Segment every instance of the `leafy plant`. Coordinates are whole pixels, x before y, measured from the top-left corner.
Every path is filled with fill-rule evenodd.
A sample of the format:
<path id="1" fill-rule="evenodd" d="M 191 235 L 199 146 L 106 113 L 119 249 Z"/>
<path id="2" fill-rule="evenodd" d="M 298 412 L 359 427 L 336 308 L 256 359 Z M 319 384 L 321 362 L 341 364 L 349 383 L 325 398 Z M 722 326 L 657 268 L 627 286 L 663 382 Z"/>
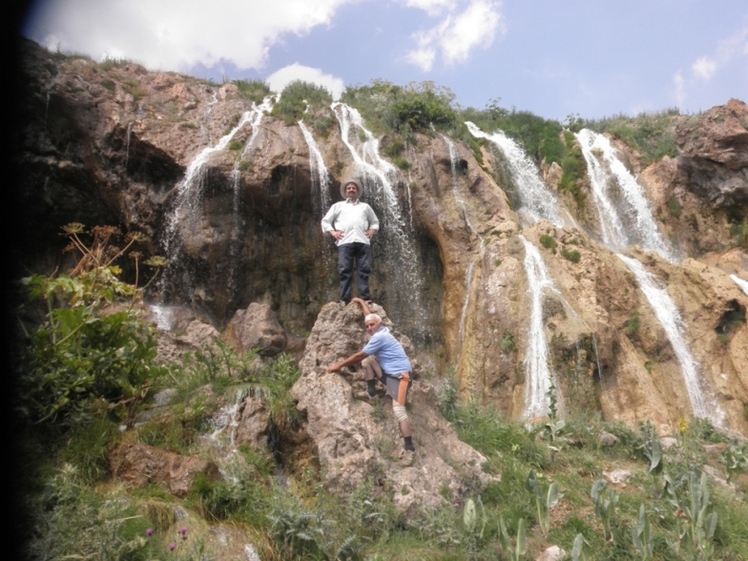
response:
<path id="1" fill-rule="evenodd" d="M 674 198 L 672 198 L 667 201 L 666 205 L 670 214 L 675 218 L 679 218 L 681 214 L 682 208 L 678 200 Z"/>
<path id="2" fill-rule="evenodd" d="M 505 553 L 509 555 L 512 561 L 518 561 L 523 558 L 527 550 L 526 532 L 524 519 L 520 518 L 517 527 L 517 533 L 513 547 L 511 537 L 508 532 L 503 517 L 499 517 L 499 532 L 500 542 Z"/>
<path id="3" fill-rule="evenodd" d="M 135 409 L 148 396 L 149 380 L 159 375 L 160 368 L 153 363 L 157 351 L 152 327 L 140 320 L 131 306 L 117 307 L 122 302 L 135 302 L 140 292 L 133 286 L 119 280 L 120 268 L 114 264 L 140 238 L 132 235 L 124 249 L 116 248 L 112 243 L 117 230 L 110 227 L 95 228 L 93 241 L 88 246 L 83 240 L 83 226 L 71 223 L 65 230 L 71 242 L 67 250 L 80 252 L 80 258 L 70 274 L 54 277 L 34 276 L 21 280 L 28 300 L 21 313 L 37 311 L 42 314 L 41 321 L 25 330 L 27 337 L 22 360 L 19 365 L 22 411 L 31 422 L 40 422 L 69 419 L 76 412 L 83 412 L 86 401 L 93 398 L 105 399 L 126 420 L 130 419 Z"/>
<path id="4" fill-rule="evenodd" d="M 241 96 L 257 104 L 261 103 L 271 92 L 270 88 L 266 82 L 258 80 L 244 80 L 240 79 L 232 81 L 232 82 L 237 88 Z"/>
<path id="5" fill-rule="evenodd" d="M 539 241 L 543 247 L 550 250 L 555 253 L 557 245 L 556 240 L 551 236 L 546 234 L 540 235 Z"/>
<path id="6" fill-rule="evenodd" d="M 607 487 L 607 482 L 603 479 L 596 479 L 593 483 L 591 490 L 590 495 L 595 506 L 595 515 L 600 521 L 603 528 L 603 538 L 613 540 L 612 526 L 612 522 L 618 503 L 619 498 L 616 491 Z"/>
<path id="7" fill-rule="evenodd" d="M 640 319 L 638 311 L 634 311 L 626 323 L 626 331 L 629 335 L 633 335 L 637 333 L 639 329 L 640 323 Z"/>
<path id="8" fill-rule="evenodd" d="M 479 496 L 475 502 L 472 498 L 468 498 L 463 508 L 463 524 L 468 537 L 468 541 L 473 549 L 477 549 L 479 543 L 483 540 L 488 519 L 484 506 Z"/>
<path id="9" fill-rule="evenodd" d="M 730 482 L 735 473 L 745 473 L 748 469 L 748 444 L 740 444 L 737 442 L 733 442 L 721 453 L 721 458 L 724 463 L 727 474 L 727 481 Z"/>
<path id="10" fill-rule="evenodd" d="M 271 522 L 271 531 L 277 542 L 289 558 L 322 559 L 332 561 L 353 559 L 361 547 L 357 542 L 357 536 L 348 536 L 340 539 L 340 529 L 335 520 L 322 511 L 308 511 L 302 508 L 300 504 L 286 500 L 280 500 L 275 502 L 268 518 Z"/>
<path id="11" fill-rule="evenodd" d="M 565 248 L 561 250 L 561 255 L 568 260 L 574 263 L 578 263 L 580 261 L 581 255 L 579 251 L 575 250 L 569 250 Z"/>
<path id="12" fill-rule="evenodd" d="M 632 540 L 635 548 L 642 555 L 642 559 L 646 560 L 651 558 L 654 550 L 654 546 L 651 526 L 646 511 L 645 505 L 641 504 L 639 511 L 639 515 L 637 523 L 631 527 Z"/>
<path id="13" fill-rule="evenodd" d="M 583 534 L 576 534 L 572 547 L 571 555 L 572 561 L 587 561 L 588 559 L 592 559 L 592 549 L 589 542 L 585 539 Z"/>
<path id="14" fill-rule="evenodd" d="M 308 108 L 328 108 L 332 101 L 332 94 L 325 87 L 312 83 L 306 82 L 299 80 L 295 80 L 288 84 L 284 89 L 279 100 L 273 107 L 271 114 L 283 120 L 288 125 L 294 124 L 300 120 L 304 115 Z"/>
<path id="15" fill-rule="evenodd" d="M 681 543 L 686 537 L 697 553 L 699 559 L 711 559 L 713 551 L 713 542 L 718 520 L 718 514 L 714 511 L 709 512 L 710 504 L 710 496 L 707 473 L 702 472 L 700 476 L 693 470 L 681 477 L 686 481 L 686 492 L 682 492 L 682 485 L 666 476 L 666 486 L 667 496 L 671 504 L 677 509 L 676 516 Z"/>
<path id="16" fill-rule="evenodd" d="M 550 511 L 558 502 L 564 496 L 558 492 L 558 488 L 556 483 L 551 483 L 545 491 L 541 490 L 534 470 L 530 470 L 524 487 L 533 495 L 536 505 L 536 512 L 539 525 L 544 536 L 547 535 L 550 528 Z"/>

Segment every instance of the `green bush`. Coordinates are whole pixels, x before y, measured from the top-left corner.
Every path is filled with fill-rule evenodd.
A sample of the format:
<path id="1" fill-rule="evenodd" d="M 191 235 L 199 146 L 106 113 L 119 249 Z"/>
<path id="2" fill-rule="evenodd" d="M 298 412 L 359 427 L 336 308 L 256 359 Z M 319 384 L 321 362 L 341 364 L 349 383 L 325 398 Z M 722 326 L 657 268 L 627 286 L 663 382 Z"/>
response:
<path id="1" fill-rule="evenodd" d="M 666 205 L 670 214 L 675 218 L 679 218 L 681 214 L 681 206 L 678 200 L 674 198 L 669 199 L 666 204 Z"/>
<path id="2" fill-rule="evenodd" d="M 557 245 L 556 239 L 546 233 L 540 236 L 539 240 L 542 246 L 550 250 L 555 253 Z"/>
<path id="3" fill-rule="evenodd" d="M 564 248 L 561 251 L 561 255 L 568 260 L 574 263 L 578 263 L 581 257 L 580 252 L 576 250 L 568 250 Z"/>
<path id="4" fill-rule="evenodd" d="M 58 421 L 64 424 L 76 414 L 85 412 L 87 403 L 92 399 L 104 399 L 121 419 L 128 420 L 137 406 L 145 399 L 150 381 L 162 372 L 153 362 L 157 351 L 152 327 L 139 319 L 137 313 L 124 303 L 137 297 L 138 289 L 117 279 L 121 271 L 114 263 L 139 239 L 133 236 L 123 250 L 114 247 L 113 240 L 117 231 L 110 227 L 94 228 L 91 246 L 83 242 L 84 230 L 80 224 L 70 224 L 65 230 L 71 241 L 71 248 L 81 251 L 81 259 L 70 274 L 53 277 L 33 276 L 22 280 L 27 299 L 18 314 L 26 320 L 26 339 L 18 365 L 20 408 L 25 418 L 33 423 Z M 41 316 L 40 320 L 32 323 L 28 315 L 36 310 Z"/>
<path id="5" fill-rule="evenodd" d="M 661 159 L 665 156 L 674 157 L 679 153 L 675 141 L 675 127 L 681 118 L 678 108 L 672 108 L 663 111 L 652 113 L 641 113 L 634 117 L 623 115 L 592 121 L 585 122 L 585 126 L 599 133 L 607 132 L 639 151 L 650 163 Z"/>
<path id="6" fill-rule="evenodd" d="M 232 82 L 238 89 L 241 96 L 260 105 L 264 98 L 271 94 L 271 91 L 266 82 L 259 80 L 233 80 Z"/>
<path id="7" fill-rule="evenodd" d="M 289 125 L 297 123 L 305 114 L 308 110 L 313 111 L 322 108 L 327 109 L 332 102 L 332 94 L 325 88 L 319 85 L 299 80 L 290 83 L 286 86 L 281 94 L 280 99 L 273 107 L 271 114 L 276 117 L 282 120 Z"/>

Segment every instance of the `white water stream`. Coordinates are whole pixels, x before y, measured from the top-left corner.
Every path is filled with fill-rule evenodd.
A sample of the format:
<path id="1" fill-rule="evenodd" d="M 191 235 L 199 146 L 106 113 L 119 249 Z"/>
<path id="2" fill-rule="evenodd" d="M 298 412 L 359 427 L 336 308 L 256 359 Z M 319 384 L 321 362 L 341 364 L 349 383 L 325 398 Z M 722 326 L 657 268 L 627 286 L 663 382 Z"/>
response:
<path id="1" fill-rule="evenodd" d="M 741 289 L 747 296 L 748 294 L 748 282 L 733 274 L 731 274 L 730 277 Z"/>
<path id="2" fill-rule="evenodd" d="M 684 335 L 684 326 L 678 310 L 665 289 L 652 274 L 646 271 L 643 265 L 637 260 L 617 253 L 620 258 L 635 275 L 642 291 L 649 302 L 655 314 L 666 333 L 676 356 L 679 361 L 694 417 L 708 419 L 716 426 L 724 427 L 724 413 L 716 401 L 708 397 L 709 392 L 703 385 L 699 375 L 699 366 L 690 353 Z"/>
<path id="3" fill-rule="evenodd" d="M 416 250 L 415 237 L 409 226 L 410 222 L 398 199 L 395 189 L 399 175 L 398 169 L 379 155 L 379 142 L 367 128 L 359 112 L 343 103 L 334 102 L 331 107 L 340 125 L 341 139 L 348 148 L 355 164 L 355 173 L 364 183 L 363 200 L 376 209 L 380 223 L 380 230 L 374 240 L 383 248 L 382 255 L 375 255 L 375 259 L 383 260 L 388 263 L 391 276 L 389 280 L 390 308 L 397 311 L 411 310 L 409 330 L 411 334 L 425 335 L 428 331 L 425 307 L 422 303 L 422 288 L 425 282 L 420 256 Z"/>
<path id="4" fill-rule="evenodd" d="M 637 246 L 646 251 L 654 252 L 671 262 L 676 261 L 672 251 L 666 243 L 657 226 L 644 190 L 620 160 L 607 137 L 583 128 L 576 136 L 585 159 L 595 205 L 598 211 L 599 225 L 603 243 L 614 252 L 633 246 Z"/>
<path id="5" fill-rule="evenodd" d="M 531 299 L 531 306 L 528 348 L 525 359 L 525 370 L 526 374 L 523 417 L 527 419 L 547 415 L 550 403 L 548 393 L 552 380 L 552 374 L 548 365 L 548 346 L 544 331 L 543 318 L 543 296 L 545 291 L 554 290 L 553 283 L 537 248 L 520 235 L 525 249 L 524 267 L 526 272 Z"/>
<path id="6" fill-rule="evenodd" d="M 505 156 L 521 203 L 516 212 L 527 226 L 542 220 L 546 220 L 558 227 L 573 225 L 573 221 L 562 216 L 565 212 L 560 206 L 555 195 L 545 184 L 535 163 L 530 159 L 519 145 L 500 131 L 490 134 L 483 132 L 473 122 L 464 123 L 473 136 L 486 139 L 501 150 Z"/>
<path id="7" fill-rule="evenodd" d="M 202 214 L 202 202 L 205 174 L 205 165 L 213 155 L 226 149 L 237 133 L 249 123 L 252 127 L 252 137 L 245 147 L 245 152 L 256 136 L 264 113 L 272 108 L 275 97 L 269 96 L 259 105 L 253 104 L 252 109 L 243 113 L 237 124 L 214 145 L 203 148 L 193 159 L 188 166 L 184 177 L 177 186 L 175 198 L 166 222 L 163 244 L 168 263 L 167 268 L 160 282 L 162 296 L 167 287 L 171 286 L 175 276 L 185 272 L 180 267 L 182 245 L 182 238 L 179 232 L 179 228 L 188 228 L 197 229 L 197 222 Z M 238 173 L 236 166 L 233 173 L 234 181 L 234 210 L 237 211 Z"/>

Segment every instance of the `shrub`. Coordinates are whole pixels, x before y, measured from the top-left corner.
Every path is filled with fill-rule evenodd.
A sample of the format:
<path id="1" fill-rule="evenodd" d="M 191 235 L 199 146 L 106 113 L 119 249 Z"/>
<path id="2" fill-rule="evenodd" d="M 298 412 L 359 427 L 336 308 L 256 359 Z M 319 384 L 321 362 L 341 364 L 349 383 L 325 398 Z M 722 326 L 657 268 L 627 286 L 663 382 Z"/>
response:
<path id="1" fill-rule="evenodd" d="M 561 255 L 568 260 L 574 263 L 579 263 L 581 256 L 578 250 L 568 250 L 564 248 L 561 251 Z"/>
<path id="2" fill-rule="evenodd" d="M 318 108 L 323 107 L 327 108 L 332 102 L 332 94 L 325 88 L 319 85 L 299 80 L 296 80 L 288 84 L 284 89 L 279 100 L 273 107 L 271 114 L 283 120 L 286 124 L 290 125 L 299 121 L 303 116 L 308 108 Z"/>
<path id="3" fill-rule="evenodd" d="M 94 228 L 94 241 L 88 246 L 83 241 L 83 225 L 71 224 L 65 230 L 72 242 L 68 249 L 81 251 L 81 258 L 70 274 L 55 277 L 33 276 L 21 281 L 26 290 L 27 302 L 21 312 L 39 311 L 42 315 L 41 321 L 26 330 L 27 336 L 18 367 L 21 410 L 28 420 L 35 422 L 59 420 L 63 423 L 76 412 L 83 413 L 87 400 L 99 398 L 106 400 L 125 419 L 129 418 L 137 404 L 142 402 L 148 391 L 148 381 L 161 371 L 152 361 L 157 352 L 152 327 L 140 320 L 132 308 L 115 304 L 138 297 L 137 288 L 119 280 L 117 276 L 121 271 L 114 263 L 140 238 L 132 236 L 124 249 L 117 249 L 112 243 L 117 230 L 110 227 Z"/>
<path id="4" fill-rule="evenodd" d="M 556 240 L 551 236 L 546 234 L 540 236 L 539 240 L 541 244 L 545 248 L 550 250 L 555 253 L 556 248 L 557 244 Z"/>
<path id="5" fill-rule="evenodd" d="M 241 96 L 258 104 L 262 102 L 264 98 L 270 95 L 271 91 L 266 82 L 259 80 L 234 80 L 232 82 L 238 89 Z"/>
<path id="6" fill-rule="evenodd" d="M 670 214 L 675 218 L 679 218 L 681 214 L 681 206 L 678 200 L 674 198 L 669 199 L 666 204 L 666 205 Z"/>

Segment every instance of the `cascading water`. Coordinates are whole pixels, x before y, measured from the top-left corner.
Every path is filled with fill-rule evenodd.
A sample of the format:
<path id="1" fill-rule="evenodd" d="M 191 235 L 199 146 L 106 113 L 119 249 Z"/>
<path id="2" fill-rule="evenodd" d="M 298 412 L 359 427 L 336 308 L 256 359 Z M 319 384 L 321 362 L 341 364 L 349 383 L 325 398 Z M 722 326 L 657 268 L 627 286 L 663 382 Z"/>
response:
<path id="1" fill-rule="evenodd" d="M 459 186 L 457 166 L 457 152 L 454 144 L 446 135 L 441 135 L 448 148 L 450 157 L 451 172 L 452 178 L 453 195 L 458 206 L 461 212 L 460 215 L 462 217 L 472 234 L 476 236 L 482 245 L 483 239 L 471 223 L 467 212 L 465 203 L 459 191 Z"/>
<path id="2" fill-rule="evenodd" d="M 420 256 L 415 249 L 415 237 L 405 218 L 394 188 L 398 173 L 397 169 L 379 155 L 379 142 L 365 126 L 361 115 L 353 108 L 339 102 L 335 102 L 330 106 L 340 125 L 342 139 L 354 160 L 356 172 L 363 182 L 365 190 L 364 198 L 374 209 L 380 219 L 380 230 L 375 239 L 383 248 L 383 255 L 374 257 L 385 262 L 392 277 L 388 282 L 388 306 L 399 321 L 407 323 L 409 334 L 426 338 L 429 328 L 424 307 L 421 303 L 421 293 L 425 280 L 420 273 L 423 269 Z"/>
<path id="3" fill-rule="evenodd" d="M 646 251 L 654 252 L 671 262 L 677 261 L 658 229 L 643 188 L 638 183 L 636 179 L 626 168 L 617 156 L 615 151 L 608 138 L 587 129 L 583 129 L 575 134 L 586 162 L 593 196 L 598 212 L 599 226 L 603 243 L 613 251 L 619 251 L 624 248 L 637 245 Z"/>
<path id="4" fill-rule="evenodd" d="M 168 291 L 176 284 L 190 283 L 189 272 L 182 269 L 182 237 L 179 229 L 189 229 L 196 232 L 202 213 L 202 200 L 205 176 L 205 165 L 213 154 L 225 150 L 236 134 L 250 122 L 253 129 L 252 139 L 256 136 L 260 122 L 264 113 L 272 108 L 274 97 L 267 97 L 260 106 L 253 104 L 252 109 L 243 113 L 237 125 L 228 133 L 222 137 L 216 145 L 205 147 L 189 164 L 185 176 L 177 186 L 173 205 L 167 220 L 163 240 L 165 254 L 168 261 L 165 273 L 161 279 L 160 286 L 162 299 L 168 299 Z M 234 204 L 236 208 L 236 193 L 238 189 L 238 177 L 234 174 Z M 237 214 L 236 221 L 240 220 Z"/>
<path id="5" fill-rule="evenodd" d="M 573 221 L 570 217 L 562 218 L 564 212 L 560 206 L 554 193 L 545 185 L 535 164 L 518 145 L 501 131 L 490 134 L 481 131 L 474 123 L 467 121 L 466 125 L 471 134 L 477 138 L 484 138 L 500 149 L 506 158 L 520 201 L 520 208 L 516 209 L 518 214 L 525 224 L 529 225 L 544 219 L 559 227 L 563 227 L 568 223 L 573 226 Z"/>
<path id="6" fill-rule="evenodd" d="M 747 296 L 748 294 L 748 281 L 746 281 L 740 278 L 733 274 L 731 274 L 730 277 L 741 289 Z"/>
<path id="7" fill-rule="evenodd" d="M 523 417 L 528 419 L 543 416 L 548 413 L 550 402 L 548 394 L 552 380 L 552 374 L 548 366 L 548 346 L 544 331 L 543 318 L 543 295 L 545 290 L 555 290 L 547 270 L 540 254 L 536 247 L 520 235 L 525 249 L 525 256 L 524 265 L 531 297 L 531 318 L 529 332 L 529 341 L 525 363 L 526 374 Z"/>
<path id="8" fill-rule="evenodd" d="M 641 249 L 655 253 L 672 263 L 677 261 L 673 251 L 668 247 L 657 226 L 644 190 L 618 157 L 608 138 L 584 128 L 576 136 L 584 155 L 594 199 L 598 210 L 599 226 L 603 243 L 614 252 L 637 244 Z M 715 425 L 722 426 L 724 422 L 724 414 L 715 401 L 707 405 L 697 363 L 688 350 L 683 334 L 684 326 L 677 309 L 664 288 L 659 287 L 655 278 L 645 270 L 644 266 L 636 259 L 617 254 L 635 275 L 641 289 L 667 334 L 681 369 L 695 417 L 710 419 Z"/>
<path id="9" fill-rule="evenodd" d="M 127 126 L 126 139 L 126 152 L 125 156 L 124 171 L 127 175 L 127 170 L 129 159 L 129 152 L 131 135 L 132 125 L 132 121 L 130 121 Z"/>
<path id="10" fill-rule="evenodd" d="M 330 195 L 330 179 L 328 171 L 321 153 L 317 144 L 313 136 L 302 121 L 297 121 L 309 149 L 309 157 L 312 191 L 312 201 L 314 212 L 316 216 L 323 216 L 332 203 Z M 325 269 L 329 271 L 332 266 L 332 254 L 328 249 L 324 243 L 322 259 L 325 264 Z"/>
<path id="11" fill-rule="evenodd" d="M 310 163 L 311 180 L 313 192 L 312 197 L 314 207 L 315 215 L 323 215 L 332 204 L 330 193 L 330 179 L 328 171 L 321 153 L 312 134 L 307 128 L 301 120 L 298 123 L 308 147 L 310 155 L 309 159 Z"/>
<path id="12" fill-rule="evenodd" d="M 684 326 L 677 308 L 670 298 L 665 288 L 661 287 L 655 277 L 646 271 L 643 265 L 637 260 L 617 253 L 620 258 L 634 274 L 642 291 L 649 302 L 655 314 L 665 331 L 680 365 L 694 417 L 708 419 L 716 426 L 724 427 L 724 413 L 716 401 L 708 398 L 699 375 L 699 366 L 688 350 L 684 336 Z"/>

